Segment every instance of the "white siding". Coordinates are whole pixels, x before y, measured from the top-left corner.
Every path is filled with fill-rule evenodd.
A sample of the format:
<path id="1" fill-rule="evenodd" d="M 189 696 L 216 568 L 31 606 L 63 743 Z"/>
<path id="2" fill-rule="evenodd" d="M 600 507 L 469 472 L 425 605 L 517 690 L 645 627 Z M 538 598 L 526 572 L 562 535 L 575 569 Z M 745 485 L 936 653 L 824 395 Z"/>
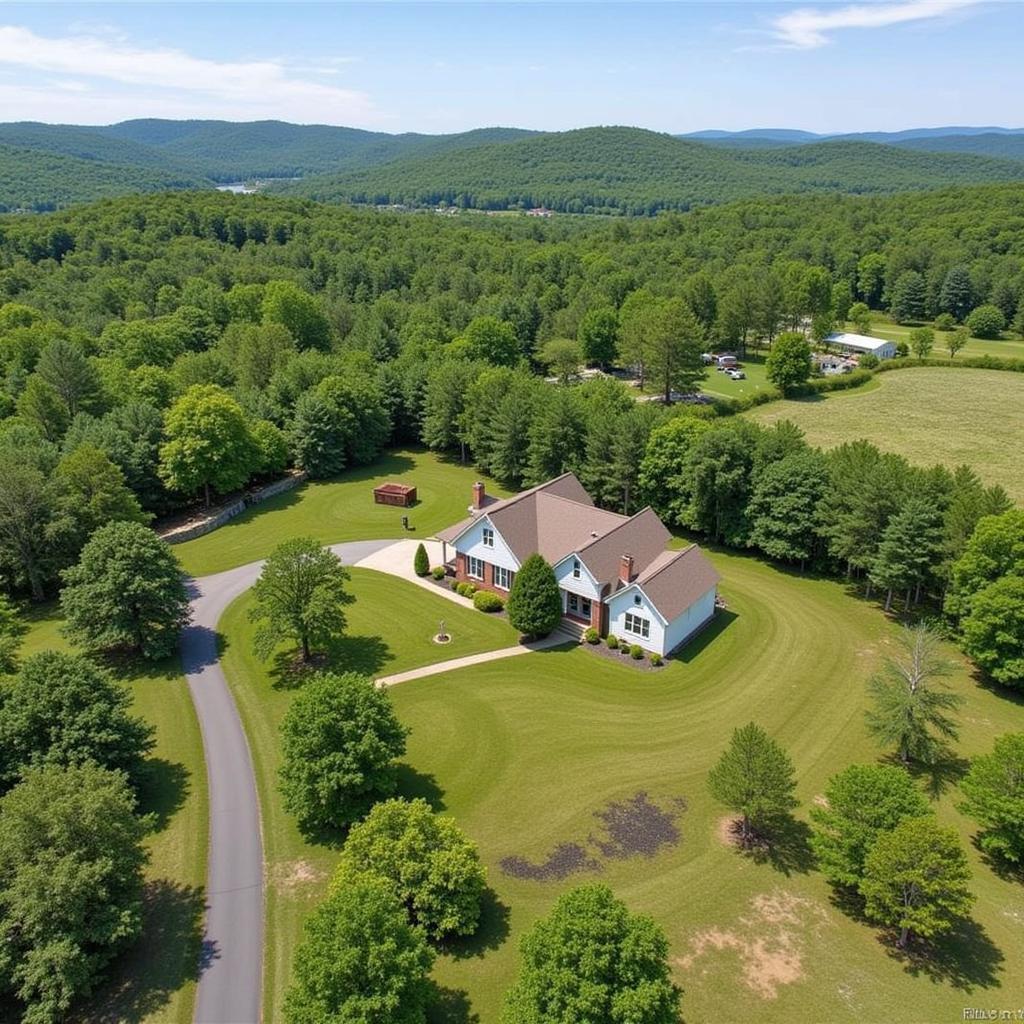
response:
<path id="1" fill-rule="evenodd" d="M 574 593 L 595 601 L 600 600 L 600 593 L 601 589 L 597 582 L 591 575 L 586 566 L 578 556 L 573 554 L 555 565 L 554 571 L 559 587 L 565 591 Z M 580 578 L 573 578 L 573 563 L 574 559 L 580 560 Z"/>
<path id="2" fill-rule="evenodd" d="M 684 642 L 688 636 L 705 624 L 714 613 L 716 588 L 712 588 L 694 603 L 681 615 L 670 623 L 665 633 L 666 652 L 670 652 Z"/>
<path id="3" fill-rule="evenodd" d="M 514 572 L 520 568 L 519 563 L 498 532 L 486 517 L 481 517 L 480 521 L 473 524 L 453 545 L 457 552 L 476 557 L 486 562 L 506 568 Z M 488 547 L 483 544 L 483 531 L 484 525 L 494 530 L 494 547 Z"/>
<path id="4" fill-rule="evenodd" d="M 674 650 L 713 616 L 716 588 L 712 588 L 674 620 L 666 624 L 641 589 L 634 587 L 613 596 L 608 600 L 609 612 L 609 632 L 632 643 L 636 643 L 648 650 L 664 655 Z M 625 631 L 625 616 L 628 612 L 650 619 L 650 637 L 645 639 Z M 635 602 L 635 596 L 641 597 L 640 605 Z"/>
<path id="5" fill-rule="evenodd" d="M 648 650 L 662 654 L 666 653 L 665 642 L 665 628 L 663 620 L 640 589 L 634 587 L 616 594 L 608 600 L 609 614 L 609 633 L 631 644 L 635 643 Z M 625 617 L 627 613 L 644 617 L 650 621 L 650 638 L 643 638 L 625 630 Z M 638 604 L 634 601 L 638 595 L 642 601 Z"/>

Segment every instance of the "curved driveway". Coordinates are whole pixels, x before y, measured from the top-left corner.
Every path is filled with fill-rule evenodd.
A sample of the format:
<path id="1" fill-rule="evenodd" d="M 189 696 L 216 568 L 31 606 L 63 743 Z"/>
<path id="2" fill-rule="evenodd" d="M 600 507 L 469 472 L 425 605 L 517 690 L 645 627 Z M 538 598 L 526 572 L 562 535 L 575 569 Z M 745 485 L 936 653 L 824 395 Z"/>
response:
<path id="1" fill-rule="evenodd" d="M 202 731 L 209 796 L 209 838 L 207 884 L 207 908 L 203 941 L 202 970 L 198 984 L 194 1017 L 195 1024 L 256 1024 L 260 1019 L 263 943 L 263 854 L 259 806 L 250 753 L 239 714 L 218 661 L 216 626 L 226 606 L 255 582 L 264 562 L 260 561 L 192 581 L 192 624 L 184 631 L 181 643 L 182 663 Z M 390 540 L 349 542 L 331 547 L 349 566 L 395 542 Z"/>

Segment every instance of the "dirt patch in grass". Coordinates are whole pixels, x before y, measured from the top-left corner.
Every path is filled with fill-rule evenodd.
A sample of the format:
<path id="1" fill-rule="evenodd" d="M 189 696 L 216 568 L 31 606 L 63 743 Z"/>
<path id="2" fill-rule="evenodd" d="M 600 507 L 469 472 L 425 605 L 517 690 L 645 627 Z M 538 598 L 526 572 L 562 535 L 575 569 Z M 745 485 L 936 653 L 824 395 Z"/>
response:
<path id="1" fill-rule="evenodd" d="M 500 861 L 501 870 L 510 877 L 540 881 L 560 880 L 576 873 L 601 870 L 603 860 L 619 860 L 637 856 L 653 857 L 664 848 L 677 845 L 683 839 L 676 820 L 687 808 L 686 800 L 680 797 L 673 798 L 660 805 L 651 800 L 645 792 L 639 792 L 627 800 L 613 801 L 593 814 L 601 824 L 601 830 L 587 837 L 586 841 L 568 840 L 557 845 L 543 861 L 536 863 L 517 855 L 507 856 Z"/>
<path id="2" fill-rule="evenodd" d="M 282 892 L 295 892 L 304 888 L 320 884 L 325 877 L 325 873 L 304 860 L 295 860 L 274 865 L 269 872 L 269 879 L 272 885 Z"/>
<path id="3" fill-rule="evenodd" d="M 827 913 L 813 901 L 782 890 L 777 890 L 769 894 L 761 894 L 751 900 L 746 913 L 730 928 L 709 928 L 695 934 L 690 941 L 690 953 L 676 960 L 677 965 L 684 970 L 692 968 L 696 962 L 710 953 L 731 952 L 737 955 L 743 984 L 766 1001 L 776 999 L 781 988 L 801 981 L 805 976 L 805 961 L 809 945 L 808 932 L 813 938 L 827 921 Z"/>

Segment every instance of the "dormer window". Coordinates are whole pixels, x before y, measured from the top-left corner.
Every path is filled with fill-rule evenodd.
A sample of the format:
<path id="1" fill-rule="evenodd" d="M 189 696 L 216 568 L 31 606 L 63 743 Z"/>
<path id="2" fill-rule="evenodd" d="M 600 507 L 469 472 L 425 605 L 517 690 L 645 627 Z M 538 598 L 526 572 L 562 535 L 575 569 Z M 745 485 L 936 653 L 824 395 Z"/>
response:
<path id="1" fill-rule="evenodd" d="M 581 579 L 581 562 L 577 559 L 573 559 L 572 574 L 573 578 L 577 579 Z"/>
<path id="2" fill-rule="evenodd" d="M 482 542 L 484 547 L 494 548 L 494 532 L 492 528 L 485 526 L 482 531 Z"/>

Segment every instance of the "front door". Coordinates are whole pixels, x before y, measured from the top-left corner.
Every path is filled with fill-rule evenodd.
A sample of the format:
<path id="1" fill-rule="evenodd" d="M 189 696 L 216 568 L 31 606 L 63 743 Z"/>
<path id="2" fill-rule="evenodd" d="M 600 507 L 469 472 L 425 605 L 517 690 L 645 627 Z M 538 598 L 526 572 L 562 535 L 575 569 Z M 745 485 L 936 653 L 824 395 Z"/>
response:
<path id="1" fill-rule="evenodd" d="M 568 595 L 568 614 L 575 618 L 582 619 L 589 622 L 591 618 L 591 600 L 570 592 Z"/>

